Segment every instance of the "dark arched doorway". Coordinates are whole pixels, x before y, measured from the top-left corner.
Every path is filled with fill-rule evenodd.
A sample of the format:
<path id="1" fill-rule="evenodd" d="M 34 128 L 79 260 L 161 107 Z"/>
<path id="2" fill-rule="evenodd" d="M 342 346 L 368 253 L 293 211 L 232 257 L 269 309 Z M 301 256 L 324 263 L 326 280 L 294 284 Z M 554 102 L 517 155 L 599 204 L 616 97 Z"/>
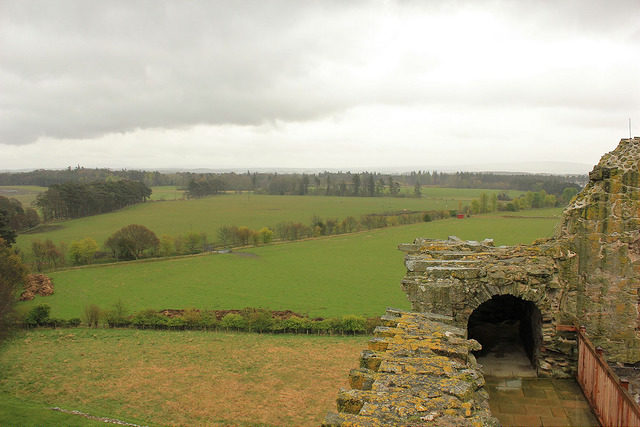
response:
<path id="1" fill-rule="evenodd" d="M 542 338 L 541 325 L 541 313 L 534 303 L 511 295 L 495 295 L 489 300 L 477 307 L 469 317 L 467 326 L 468 332 L 468 337 L 477 340 L 484 347 L 475 354 L 479 362 L 485 366 L 486 375 L 505 376 L 535 376 Z"/>

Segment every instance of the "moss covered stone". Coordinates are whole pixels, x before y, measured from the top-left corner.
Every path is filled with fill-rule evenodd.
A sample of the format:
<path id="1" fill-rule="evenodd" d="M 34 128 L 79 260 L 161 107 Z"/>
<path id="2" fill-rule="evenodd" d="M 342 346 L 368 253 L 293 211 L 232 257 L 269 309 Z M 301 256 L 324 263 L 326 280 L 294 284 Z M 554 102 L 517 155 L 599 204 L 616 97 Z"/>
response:
<path id="1" fill-rule="evenodd" d="M 377 327 L 373 341 L 376 350 L 366 350 L 362 355 L 360 369 L 350 371 L 350 384 L 353 389 L 340 391 L 337 401 L 338 413 L 329 413 L 324 425 L 359 426 L 391 425 L 434 426 L 474 426 L 499 425 L 498 421 L 490 415 L 488 403 L 488 395 L 484 389 L 484 378 L 471 352 L 480 348 L 476 341 L 464 339 L 465 331 L 441 321 L 448 320 L 451 324 L 454 319 L 432 315 L 389 310 L 382 322 L 387 326 Z M 370 363 L 375 359 L 380 363 Z M 379 345 L 384 341 L 386 346 Z"/>

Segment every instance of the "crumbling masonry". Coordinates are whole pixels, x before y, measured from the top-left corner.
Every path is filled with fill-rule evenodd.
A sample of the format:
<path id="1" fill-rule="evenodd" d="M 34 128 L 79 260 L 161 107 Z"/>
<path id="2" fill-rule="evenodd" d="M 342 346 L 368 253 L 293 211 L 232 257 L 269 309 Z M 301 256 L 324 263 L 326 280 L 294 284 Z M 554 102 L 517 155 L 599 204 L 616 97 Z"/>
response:
<path id="1" fill-rule="evenodd" d="M 326 424 L 359 425 L 394 424 L 427 425 L 473 425 L 492 424 L 493 420 L 486 408 L 486 393 L 482 390 L 483 379 L 470 352 L 479 344 L 474 340 L 466 340 L 470 318 L 488 302 L 507 297 L 521 304 L 517 309 L 522 312 L 521 332 L 529 337 L 527 350 L 539 376 L 566 377 L 575 374 L 576 348 L 575 337 L 565 326 L 585 325 L 592 341 L 603 348 L 610 362 L 636 363 L 640 361 L 639 309 L 640 260 L 640 138 L 622 139 L 615 150 L 604 155 L 589 175 L 589 182 L 564 211 L 561 225 L 554 238 L 537 241 L 530 245 L 496 248 L 490 239 L 482 242 L 462 241 L 452 236 L 447 240 L 416 239 L 412 244 L 402 244 L 399 248 L 406 253 L 407 274 L 401 283 L 415 311 L 429 314 L 393 313 L 382 319 L 390 326 L 378 329 L 369 351 L 363 352 L 361 369 L 351 373 L 352 391 L 342 391 L 337 401 L 340 414 L 329 415 Z M 466 382 L 468 391 L 459 395 L 450 386 L 452 378 Z M 452 346 L 453 350 L 443 352 L 436 349 L 444 346 Z M 429 368 L 437 362 L 441 364 L 440 368 Z"/>

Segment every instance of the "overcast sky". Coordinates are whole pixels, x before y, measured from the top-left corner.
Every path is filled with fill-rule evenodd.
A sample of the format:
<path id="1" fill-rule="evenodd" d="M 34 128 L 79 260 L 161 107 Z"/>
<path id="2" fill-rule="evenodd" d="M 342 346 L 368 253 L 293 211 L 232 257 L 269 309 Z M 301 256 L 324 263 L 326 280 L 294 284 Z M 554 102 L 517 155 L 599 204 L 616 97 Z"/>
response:
<path id="1" fill-rule="evenodd" d="M 618 1 L 322 1 L 119 1 L 0 1 L 0 169 L 57 168 L 72 166 L 123 168 L 324 168 L 361 169 L 421 168 L 452 165 L 520 164 L 550 161 L 592 164 L 629 134 L 629 117 L 636 136 L 640 134 L 640 0 Z"/>

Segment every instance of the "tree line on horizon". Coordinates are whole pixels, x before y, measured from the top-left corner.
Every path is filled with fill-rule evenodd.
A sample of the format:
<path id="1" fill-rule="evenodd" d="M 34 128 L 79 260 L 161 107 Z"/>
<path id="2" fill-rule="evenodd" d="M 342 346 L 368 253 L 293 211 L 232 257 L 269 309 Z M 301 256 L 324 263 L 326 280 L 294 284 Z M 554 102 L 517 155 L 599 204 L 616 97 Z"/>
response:
<path id="1" fill-rule="evenodd" d="M 415 171 L 404 174 L 385 174 L 377 172 L 364 172 L 360 173 L 344 172 L 298 173 L 254 172 L 238 173 L 234 172 L 214 173 L 181 172 L 161 173 L 157 171 L 92 169 L 79 166 L 62 170 L 37 170 L 29 172 L 12 172 L 0 173 L 0 185 L 28 185 L 49 186 L 71 182 L 85 184 L 124 180 L 137 181 L 149 186 L 176 186 L 184 188 L 190 197 L 199 197 L 231 191 L 251 191 L 262 194 L 285 195 L 320 195 L 343 196 L 409 196 L 419 194 L 420 186 L 434 186 L 454 188 L 479 188 L 526 191 L 537 191 L 544 190 L 549 194 L 560 195 L 564 188 L 572 186 L 579 190 L 587 181 L 587 175 L 507 174 L 499 173 L 471 172 L 450 173 L 434 171 Z"/>

